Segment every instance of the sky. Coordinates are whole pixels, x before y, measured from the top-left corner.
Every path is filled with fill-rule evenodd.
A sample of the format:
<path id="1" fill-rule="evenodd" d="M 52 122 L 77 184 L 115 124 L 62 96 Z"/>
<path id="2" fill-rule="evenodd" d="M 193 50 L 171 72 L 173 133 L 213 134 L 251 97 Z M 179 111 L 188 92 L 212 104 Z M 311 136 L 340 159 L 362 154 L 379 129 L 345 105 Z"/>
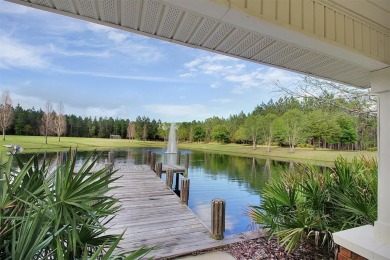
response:
<path id="1" fill-rule="evenodd" d="M 277 99 L 282 95 L 275 87 L 275 82 L 287 86 L 300 80 L 300 76 L 294 73 L 213 53 L 166 42 L 111 28 L 10 3 L 0 0 L 0 91 L 8 90 L 14 106 L 18 104 L 25 108 L 43 109 L 47 101 L 52 102 L 54 109 L 61 102 L 65 108 L 65 113 L 80 116 L 123 118 L 133 120 L 138 116 L 146 116 L 152 119 L 160 119 L 164 122 L 180 122 L 205 119 L 214 116 L 226 118 L 233 114 L 252 112 L 255 107 L 263 102 L 267 103 L 271 98 Z"/>

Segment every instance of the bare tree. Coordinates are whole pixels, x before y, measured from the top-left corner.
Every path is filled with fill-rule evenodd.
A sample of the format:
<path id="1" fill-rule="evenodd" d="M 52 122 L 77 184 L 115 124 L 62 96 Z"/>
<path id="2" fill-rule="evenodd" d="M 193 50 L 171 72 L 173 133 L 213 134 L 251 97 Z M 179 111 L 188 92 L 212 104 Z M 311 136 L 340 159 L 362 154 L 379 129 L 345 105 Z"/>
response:
<path id="1" fill-rule="evenodd" d="M 45 108 L 41 121 L 40 133 L 44 136 L 45 136 L 45 144 L 47 144 L 47 138 L 53 131 L 53 124 L 55 113 L 53 110 L 52 104 L 48 101 L 47 100 L 45 107 Z"/>
<path id="2" fill-rule="evenodd" d="M 66 133 L 66 119 L 64 113 L 64 107 L 62 103 L 59 103 L 57 110 L 57 112 L 55 115 L 53 119 L 53 123 L 54 131 L 57 135 L 58 136 L 58 140 L 60 143 L 60 137 Z"/>
<path id="3" fill-rule="evenodd" d="M 370 89 L 358 89 L 337 83 L 312 77 L 306 76 L 298 83 L 294 89 L 284 86 L 278 82 L 274 83 L 279 91 L 284 94 L 287 94 L 299 100 L 311 99 L 322 105 L 326 105 L 332 107 L 337 107 L 349 113 L 357 115 L 366 114 L 376 116 L 377 108 L 377 95 L 370 92 Z"/>
<path id="4" fill-rule="evenodd" d="M 3 141 L 5 141 L 5 131 L 8 129 L 12 122 L 13 118 L 13 113 L 12 102 L 8 91 L 6 90 L 5 90 L 2 95 L 0 107 L 0 127 L 2 131 L 3 135 Z"/>
<path id="5" fill-rule="evenodd" d="M 128 122 L 127 133 L 127 137 L 130 139 L 128 140 L 134 139 L 136 133 L 135 124 L 129 120 Z"/>

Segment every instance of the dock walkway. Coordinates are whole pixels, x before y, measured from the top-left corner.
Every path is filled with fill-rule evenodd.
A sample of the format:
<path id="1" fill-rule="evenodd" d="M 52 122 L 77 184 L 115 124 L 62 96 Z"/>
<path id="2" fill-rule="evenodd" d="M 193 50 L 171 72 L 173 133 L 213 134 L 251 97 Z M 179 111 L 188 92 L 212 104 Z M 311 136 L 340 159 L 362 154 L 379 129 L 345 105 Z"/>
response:
<path id="1" fill-rule="evenodd" d="M 208 230 L 192 211 L 185 205 L 180 203 L 180 199 L 170 189 L 166 188 L 165 183 L 151 170 L 149 165 L 121 166 L 116 165 L 117 171 L 114 176 L 123 176 L 111 185 L 121 186 L 111 191 L 112 195 L 120 200 L 122 205 L 122 209 L 110 223 L 109 234 L 120 234 L 125 230 L 124 238 L 119 245 L 123 250 L 128 251 L 135 250 L 143 246 L 149 247 L 156 246 L 159 247 L 146 256 L 151 257 L 158 259 L 176 256 L 190 253 L 199 250 L 206 249 L 239 241 L 249 237 L 241 234 L 225 237 L 225 239 L 218 241 L 211 238 Z"/>

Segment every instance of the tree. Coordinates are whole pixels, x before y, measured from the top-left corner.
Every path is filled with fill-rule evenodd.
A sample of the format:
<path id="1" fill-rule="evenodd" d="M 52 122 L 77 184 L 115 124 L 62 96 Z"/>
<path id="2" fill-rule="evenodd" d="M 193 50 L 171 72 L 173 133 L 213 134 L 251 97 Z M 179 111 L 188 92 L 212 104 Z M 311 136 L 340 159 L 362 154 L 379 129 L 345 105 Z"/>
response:
<path id="1" fill-rule="evenodd" d="M 44 109 L 43 115 L 41 119 L 41 124 L 40 131 L 41 135 L 45 136 L 45 144 L 47 144 L 47 138 L 53 131 L 53 112 L 52 104 L 48 101 L 47 100 L 45 107 L 45 111 Z"/>
<path id="2" fill-rule="evenodd" d="M 273 123 L 277 117 L 275 114 L 270 113 L 265 116 L 260 116 L 259 118 L 260 130 L 263 140 L 266 144 L 268 154 L 270 151 L 270 147 L 273 140 L 274 130 L 274 125 Z"/>
<path id="3" fill-rule="evenodd" d="M 217 141 L 223 143 L 227 143 L 229 140 L 229 133 L 227 129 L 224 125 L 217 125 L 213 128 L 212 133 L 212 138 Z"/>
<path id="4" fill-rule="evenodd" d="M 145 123 L 143 126 L 142 138 L 145 142 L 147 138 L 147 126 L 149 126 Z"/>
<path id="5" fill-rule="evenodd" d="M 13 118 L 13 113 L 12 102 L 8 91 L 6 90 L 2 93 L 2 97 L 0 107 L 0 127 L 2 131 L 3 135 L 3 141 L 5 141 L 5 132 L 10 126 L 12 122 Z"/>
<path id="6" fill-rule="evenodd" d="M 247 117 L 243 125 L 244 128 L 247 136 L 252 140 L 253 148 L 253 150 L 256 150 L 257 146 L 257 140 L 259 136 L 261 127 L 261 116 L 256 115 L 252 115 L 248 117 Z"/>
<path id="7" fill-rule="evenodd" d="M 294 153 L 295 151 L 294 149 L 297 143 L 297 141 L 301 133 L 302 116 L 303 118 L 302 112 L 297 109 L 291 109 L 293 110 L 289 110 L 282 115 L 280 123 L 281 123 L 281 132 L 283 138 L 288 141 L 288 142 L 290 149 L 290 153 Z"/>
<path id="8" fill-rule="evenodd" d="M 336 120 L 340 127 L 341 131 L 341 132 L 339 136 L 339 141 L 342 145 L 345 144 L 352 144 L 356 142 L 357 141 L 356 126 L 353 117 L 346 115 L 340 115 Z"/>
<path id="9" fill-rule="evenodd" d="M 127 136 L 129 139 L 130 140 L 134 139 L 135 137 L 136 132 L 135 129 L 135 124 L 129 120 L 128 123 L 127 132 Z"/>
<path id="10" fill-rule="evenodd" d="M 322 141 L 334 142 L 335 137 L 337 137 L 340 133 L 340 127 L 336 122 L 334 117 L 329 113 L 322 110 L 314 110 L 305 116 L 304 121 L 304 127 L 306 135 L 312 140 L 314 149 L 315 151 L 317 147 Z"/>
<path id="11" fill-rule="evenodd" d="M 54 131 L 57 135 L 58 136 L 58 140 L 60 143 L 60 137 L 66 133 L 66 119 L 64 113 L 64 107 L 62 103 L 60 102 L 58 106 L 57 111 L 54 117 L 53 118 L 53 123 Z"/>
<path id="12" fill-rule="evenodd" d="M 193 132 L 194 130 L 194 137 L 193 135 L 194 141 L 195 141 L 199 143 L 201 141 L 205 139 L 206 135 L 206 133 L 203 127 L 200 124 L 195 126 Z"/>

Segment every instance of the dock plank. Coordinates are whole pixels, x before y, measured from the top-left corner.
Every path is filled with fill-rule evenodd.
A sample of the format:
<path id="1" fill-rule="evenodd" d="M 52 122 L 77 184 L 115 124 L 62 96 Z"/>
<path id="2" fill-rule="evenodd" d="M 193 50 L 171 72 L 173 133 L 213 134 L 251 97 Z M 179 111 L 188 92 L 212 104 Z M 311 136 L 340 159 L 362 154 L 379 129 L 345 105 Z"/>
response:
<path id="1" fill-rule="evenodd" d="M 110 191 L 110 195 L 118 198 L 123 208 L 117 213 L 115 218 L 110 222 L 107 234 L 120 234 L 124 232 L 123 240 L 119 244 L 120 248 L 117 252 L 123 252 L 135 250 L 143 246 L 150 247 L 159 246 L 146 256 L 146 258 L 162 259 L 189 253 L 199 250 L 206 249 L 230 243 L 239 241 L 238 236 L 233 239 L 226 239 L 219 241 L 212 239 L 207 228 L 185 204 L 181 204 L 180 200 L 172 190 L 168 189 L 163 181 L 156 176 L 155 172 L 151 170 L 149 165 L 123 165 L 114 167 L 117 171 L 113 177 L 122 177 L 110 185 L 118 187 Z M 183 170 L 176 167 L 177 171 Z"/>

